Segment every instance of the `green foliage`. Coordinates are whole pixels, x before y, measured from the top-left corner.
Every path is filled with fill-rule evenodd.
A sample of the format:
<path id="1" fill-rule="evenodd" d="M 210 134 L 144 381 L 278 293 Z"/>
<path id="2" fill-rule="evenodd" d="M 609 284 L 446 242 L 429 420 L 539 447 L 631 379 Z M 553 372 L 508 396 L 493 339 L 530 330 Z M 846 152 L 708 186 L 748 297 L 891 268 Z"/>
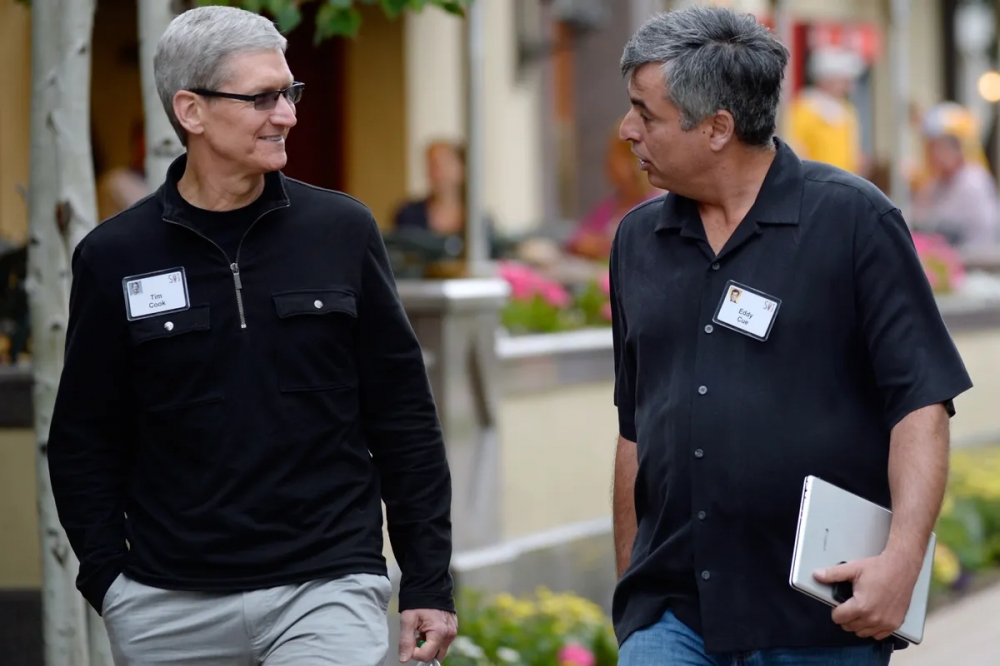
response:
<path id="1" fill-rule="evenodd" d="M 541 587 L 534 596 L 517 598 L 507 594 L 501 594 L 491 598 L 470 590 L 463 590 L 459 597 L 460 634 L 451 649 L 446 663 L 450 666 L 554 666 L 558 664 L 592 663 L 596 666 L 614 666 L 617 662 L 617 645 L 610 622 L 597 605 L 573 594 L 557 594 Z M 581 663 L 563 650 L 574 647 L 589 654 L 589 659 Z"/>
<path id="2" fill-rule="evenodd" d="M 252 12 L 268 15 L 274 19 L 283 33 L 287 33 L 295 29 L 302 21 L 302 5 L 312 2 L 322 3 L 317 9 L 314 40 L 317 44 L 334 36 L 357 36 L 362 20 L 359 5 L 378 5 L 389 19 L 397 19 L 405 10 L 420 11 L 427 6 L 432 6 L 457 15 L 464 15 L 465 8 L 474 0 L 197 0 L 199 6 L 218 5 L 237 6 Z"/>
<path id="3" fill-rule="evenodd" d="M 962 585 L 967 575 L 1000 564 L 1000 446 L 995 445 L 973 449 L 960 449 L 953 452 L 951 458 L 951 473 L 943 507 L 935 529 L 938 540 L 935 556 L 934 581 L 939 588 Z"/>
<path id="4" fill-rule="evenodd" d="M 549 303 L 540 295 L 535 295 L 527 299 L 510 300 L 501 312 L 501 319 L 504 326 L 507 330 L 515 334 L 538 333 L 550 333 L 573 329 L 577 327 L 567 311 Z"/>

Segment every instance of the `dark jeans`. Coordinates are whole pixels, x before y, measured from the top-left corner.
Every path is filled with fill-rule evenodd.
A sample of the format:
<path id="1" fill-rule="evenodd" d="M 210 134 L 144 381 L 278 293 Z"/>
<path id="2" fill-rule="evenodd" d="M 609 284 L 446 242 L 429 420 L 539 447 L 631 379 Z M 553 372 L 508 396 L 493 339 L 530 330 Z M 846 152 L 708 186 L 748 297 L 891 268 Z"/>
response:
<path id="1" fill-rule="evenodd" d="M 658 623 L 632 634 L 621 647 L 619 654 L 619 666 L 888 666 L 893 648 L 890 643 L 869 646 L 838 648 L 792 649 L 769 649 L 746 653 L 707 655 L 702 638 L 681 622 L 668 610 Z"/>

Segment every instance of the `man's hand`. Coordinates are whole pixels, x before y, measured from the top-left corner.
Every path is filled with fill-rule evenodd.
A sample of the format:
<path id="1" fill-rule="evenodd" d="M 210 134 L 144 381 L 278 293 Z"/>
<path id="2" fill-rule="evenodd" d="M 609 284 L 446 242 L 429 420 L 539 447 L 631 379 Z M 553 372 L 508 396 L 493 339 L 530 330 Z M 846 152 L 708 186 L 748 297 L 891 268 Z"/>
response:
<path id="1" fill-rule="evenodd" d="M 816 572 L 813 576 L 819 581 L 826 584 L 849 581 L 853 584 L 853 596 L 832 610 L 832 620 L 845 630 L 864 638 L 885 639 L 901 626 L 908 610 L 916 581 L 919 576 L 921 562 L 905 561 L 888 553 L 875 557 L 851 562 Z"/>
<path id="2" fill-rule="evenodd" d="M 399 646 L 399 662 L 404 663 L 414 659 L 420 662 L 429 663 L 436 659 L 440 661 L 444 659 L 452 642 L 457 635 L 457 614 L 435 609 L 415 609 L 404 611 L 401 615 L 401 624 Z M 418 639 L 425 641 L 420 647 L 415 647 Z"/>

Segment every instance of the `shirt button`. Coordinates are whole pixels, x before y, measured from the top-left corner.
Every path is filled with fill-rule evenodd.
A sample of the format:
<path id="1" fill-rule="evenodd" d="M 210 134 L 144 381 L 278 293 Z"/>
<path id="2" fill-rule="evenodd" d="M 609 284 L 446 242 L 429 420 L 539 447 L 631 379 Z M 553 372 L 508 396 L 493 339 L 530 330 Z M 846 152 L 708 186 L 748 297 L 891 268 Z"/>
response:
<path id="1" fill-rule="evenodd" d="M 698 394 L 703 395 L 707 394 L 708 390 L 706 386 L 703 385 L 698 387 Z"/>
<path id="2" fill-rule="evenodd" d="M 694 456 L 697 458 L 703 458 L 704 454 L 703 450 L 701 449 L 696 449 L 694 452 Z"/>
<path id="3" fill-rule="evenodd" d="M 706 581 L 710 579 L 711 575 L 709 571 L 702 571 L 701 574 L 702 579 Z"/>
<path id="4" fill-rule="evenodd" d="M 712 270 L 716 270 L 716 271 L 720 269 L 720 264 L 716 262 L 711 265 Z"/>
<path id="5" fill-rule="evenodd" d="M 319 309 L 323 307 L 323 302 L 320 300 L 315 300 L 313 306 L 317 309 Z"/>
<path id="6" fill-rule="evenodd" d="M 170 321 L 168 321 L 164 323 L 164 329 L 167 331 L 172 331 L 174 327 L 174 324 Z"/>
<path id="7" fill-rule="evenodd" d="M 697 515 L 698 519 L 701 520 L 705 520 L 707 516 L 706 512 L 704 511 L 699 511 Z"/>
<path id="8" fill-rule="evenodd" d="M 706 334 L 710 334 L 713 332 L 714 328 L 711 324 L 709 324 L 704 327 L 704 330 Z"/>

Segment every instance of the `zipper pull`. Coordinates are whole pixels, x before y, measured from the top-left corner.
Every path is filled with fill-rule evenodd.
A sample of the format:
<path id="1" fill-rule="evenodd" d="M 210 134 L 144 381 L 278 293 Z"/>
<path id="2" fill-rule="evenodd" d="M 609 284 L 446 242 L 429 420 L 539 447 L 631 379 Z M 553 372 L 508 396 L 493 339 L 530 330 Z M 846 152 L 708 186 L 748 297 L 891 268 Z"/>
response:
<path id="1" fill-rule="evenodd" d="M 237 263 L 231 263 L 231 269 L 233 273 L 236 289 L 242 289 L 242 285 L 241 280 L 239 273 L 239 268 Z"/>

